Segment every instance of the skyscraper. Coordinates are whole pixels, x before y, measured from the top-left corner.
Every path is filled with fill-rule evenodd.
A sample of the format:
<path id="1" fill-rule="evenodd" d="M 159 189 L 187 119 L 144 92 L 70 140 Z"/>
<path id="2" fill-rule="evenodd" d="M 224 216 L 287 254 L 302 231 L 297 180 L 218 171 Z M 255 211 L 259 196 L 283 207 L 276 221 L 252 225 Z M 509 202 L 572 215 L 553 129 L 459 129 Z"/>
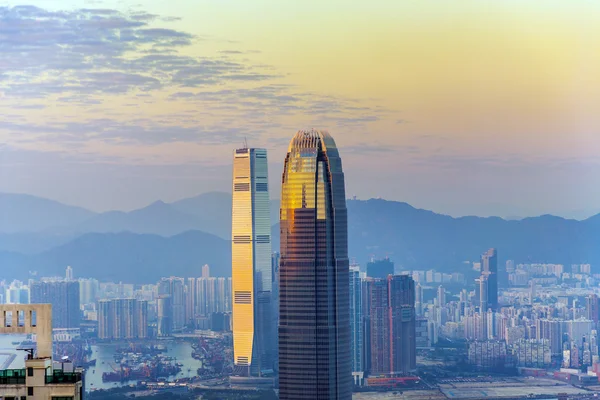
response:
<path id="1" fill-rule="evenodd" d="M 274 368 L 276 372 L 276 376 L 279 369 L 278 364 L 278 339 L 277 328 L 279 325 L 279 270 L 280 256 L 279 252 L 273 252 L 271 257 L 272 273 L 272 320 L 273 321 L 272 326 L 275 327 L 274 334 Z"/>
<path id="2" fill-rule="evenodd" d="M 494 311 L 498 311 L 498 279 L 497 256 L 497 249 L 491 248 L 481 256 L 481 269 L 482 275 L 486 275 L 488 284 L 487 291 L 487 305 Z"/>
<path id="3" fill-rule="evenodd" d="M 389 320 L 389 303 L 388 282 L 384 279 L 376 278 L 374 279 L 368 279 L 366 283 L 369 300 L 369 335 L 370 339 L 369 344 L 370 363 L 368 373 L 373 376 L 378 375 L 387 375 L 391 373 L 390 364 L 390 340 L 389 335 L 390 331 Z"/>
<path id="4" fill-rule="evenodd" d="M 280 275 L 279 373 L 280 400 L 300 399 L 323 400 L 328 399 L 351 400 L 352 388 L 349 307 L 349 267 L 347 237 L 347 213 L 345 201 L 345 186 L 341 160 L 334 140 L 326 131 L 298 131 L 291 141 L 285 161 L 282 182 L 280 221 L 280 240 L 281 244 Z"/>
<path id="5" fill-rule="evenodd" d="M 392 374 L 404 374 L 416 369 L 416 327 L 415 304 L 415 287 L 413 279 L 407 275 L 388 276 L 388 284 L 389 304 L 390 310 L 389 314 L 390 318 L 391 370 Z"/>
<path id="6" fill-rule="evenodd" d="M 371 358 L 369 375 L 384 375 L 393 376 L 410 372 L 416 368 L 416 327 L 415 304 L 415 287 L 413 279 L 409 275 L 390 276 L 386 279 L 367 279 L 368 292 L 370 307 L 370 352 Z"/>
<path id="7" fill-rule="evenodd" d="M 243 148 L 235 150 L 233 164 L 232 238 L 232 281 L 233 299 L 234 374 L 244 376 L 258 376 L 273 369 L 274 355 L 274 328 L 272 324 L 271 294 L 272 286 L 271 243 L 271 231 L 269 201 L 267 152 L 263 149 Z"/>
<path id="8" fill-rule="evenodd" d="M 355 384 L 360 385 L 364 376 L 363 347 L 363 328 L 362 305 L 362 281 L 360 277 L 360 270 L 358 265 L 350 267 L 350 322 L 351 330 L 352 372 Z"/>

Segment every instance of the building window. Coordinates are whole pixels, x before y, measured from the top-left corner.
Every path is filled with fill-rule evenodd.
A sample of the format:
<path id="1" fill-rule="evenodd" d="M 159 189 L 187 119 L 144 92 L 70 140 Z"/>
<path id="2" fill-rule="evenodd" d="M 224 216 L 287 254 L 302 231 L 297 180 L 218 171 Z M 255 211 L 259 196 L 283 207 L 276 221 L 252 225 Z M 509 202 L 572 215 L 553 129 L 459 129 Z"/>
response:
<path id="1" fill-rule="evenodd" d="M 27 370 L 27 374 L 29 377 L 33 377 L 34 375 L 34 369 L 32 367 L 28 367 Z"/>
<path id="2" fill-rule="evenodd" d="M 29 396 L 33 396 L 34 394 L 34 388 L 32 387 L 28 387 L 27 390 L 27 395 Z"/>

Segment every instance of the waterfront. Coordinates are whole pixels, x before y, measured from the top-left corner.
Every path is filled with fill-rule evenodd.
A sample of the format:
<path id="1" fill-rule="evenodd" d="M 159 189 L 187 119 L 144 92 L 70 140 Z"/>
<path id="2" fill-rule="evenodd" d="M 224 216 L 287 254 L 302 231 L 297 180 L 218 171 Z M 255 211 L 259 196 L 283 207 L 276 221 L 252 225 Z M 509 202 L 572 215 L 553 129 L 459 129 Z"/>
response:
<path id="1" fill-rule="evenodd" d="M 118 342 L 120 343 L 102 344 L 96 344 L 91 346 L 93 352 L 89 359 L 96 359 L 96 365 L 89 368 L 86 372 L 85 382 L 87 391 L 94 389 L 106 389 L 136 384 L 137 380 L 122 382 L 102 382 L 102 374 L 105 372 L 113 372 L 120 367 L 115 362 L 114 357 L 117 347 L 129 346 L 127 342 Z M 198 368 L 202 367 L 202 362 L 193 358 L 192 355 L 193 350 L 191 345 L 188 341 L 172 340 L 164 340 L 159 343 L 165 345 L 167 349 L 164 355 L 175 358 L 177 363 L 182 363 L 181 371 L 177 375 L 171 376 L 168 380 L 193 377 L 197 375 Z"/>

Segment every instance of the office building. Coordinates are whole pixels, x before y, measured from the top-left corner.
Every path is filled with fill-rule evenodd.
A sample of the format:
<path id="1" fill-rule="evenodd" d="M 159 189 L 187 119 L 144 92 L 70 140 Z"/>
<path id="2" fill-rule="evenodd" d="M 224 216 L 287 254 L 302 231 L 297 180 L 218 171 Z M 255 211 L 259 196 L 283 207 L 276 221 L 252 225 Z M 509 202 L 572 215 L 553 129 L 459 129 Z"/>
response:
<path id="1" fill-rule="evenodd" d="M 240 376 L 261 376 L 265 373 L 272 373 L 275 349 L 273 349 L 275 332 L 272 322 L 272 312 L 271 297 L 273 276 L 271 254 L 271 230 L 268 182 L 268 172 L 267 153 L 265 149 L 243 148 L 235 150 L 233 164 L 232 239 L 233 338 L 234 346 L 234 374 Z"/>
<path id="2" fill-rule="evenodd" d="M 344 176 L 338 150 L 333 139 L 326 131 L 300 131 L 292 138 L 285 161 L 282 182 L 280 221 L 280 291 L 279 358 L 279 396 L 281 400 L 304 399 L 325 399 L 350 400 L 352 395 L 349 306 L 349 273 L 347 217 Z"/>
<path id="3" fill-rule="evenodd" d="M 487 306 L 494 311 L 498 311 L 498 283 L 497 252 L 495 248 L 491 248 L 481 256 L 481 268 L 482 276 L 487 276 Z"/>
<path id="4" fill-rule="evenodd" d="M 352 359 L 351 357 L 353 380 L 355 385 L 361 385 L 364 378 L 363 347 L 363 325 L 364 323 L 362 313 L 362 283 L 359 266 L 350 266 L 350 307 L 351 345 Z"/>
<path id="5" fill-rule="evenodd" d="M 407 275 L 390 276 L 386 279 L 371 279 L 367 281 L 370 310 L 369 314 L 370 322 L 370 368 L 368 372 L 370 376 L 383 375 L 395 376 L 413 371 L 416 367 L 416 326 L 415 303 L 415 288 L 413 279 Z"/>
<path id="6" fill-rule="evenodd" d="M 142 339 L 147 337 L 148 315 L 148 305 L 147 301 L 139 301 L 135 299 L 114 299 L 110 300 L 100 300 L 98 303 L 98 339 Z"/>
<path id="7" fill-rule="evenodd" d="M 368 372 L 370 376 L 390 374 L 390 346 L 389 301 L 388 284 L 387 279 L 376 278 L 367 280 L 367 291 L 369 299 L 369 332 L 370 362 Z"/>
<path id="8" fill-rule="evenodd" d="M 274 353 L 274 367 L 276 374 L 278 371 L 278 347 L 279 343 L 277 331 L 277 327 L 279 326 L 279 268 L 280 256 L 279 252 L 273 252 L 271 257 L 272 275 L 272 326 L 275 327 L 273 338 L 274 346 L 273 345 Z"/>
<path id="9" fill-rule="evenodd" d="M 388 275 L 394 275 L 394 263 L 388 258 L 378 260 L 373 260 L 367 264 L 367 276 L 373 278 L 387 279 Z"/>
<path id="10" fill-rule="evenodd" d="M 32 282 L 30 289 L 30 298 L 32 304 L 52 304 L 52 310 L 53 328 L 79 328 L 81 319 L 80 304 L 80 291 L 79 282 L 73 281 L 44 281 L 40 282 Z"/>
<path id="11" fill-rule="evenodd" d="M 415 287 L 413 279 L 407 275 L 399 275 L 395 276 L 389 276 L 388 280 L 390 331 L 391 351 L 391 373 L 395 375 L 408 373 L 416 369 L 416 326 L 415 303 Z"/>

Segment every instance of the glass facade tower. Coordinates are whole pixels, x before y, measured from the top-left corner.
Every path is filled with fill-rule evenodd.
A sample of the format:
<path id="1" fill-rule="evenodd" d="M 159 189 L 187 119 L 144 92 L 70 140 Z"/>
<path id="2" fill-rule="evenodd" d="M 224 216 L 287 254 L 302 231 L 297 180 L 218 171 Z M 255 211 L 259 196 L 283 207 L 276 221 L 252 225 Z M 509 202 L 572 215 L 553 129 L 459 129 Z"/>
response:
<path id="1" fill-rule="evenodd" d="M 272 288 L 271 243 L 271 229 L 269 203 L 267 154 L 265 149 L 242 148 L 234 151 L 233 167 L 232 236 L 232 272 L 234 363 L 234 374 L 241 376 L 261 376 L 265 373 L 272 373 L 275 351 L 275 328 L 272 322 L 271 292 Z"/>
<path id="2" fill-rule="evenodd" d="M 280 218 L 280 272 L 279 373 L 280 400 L 308 399 L 315 400 L 350 400 L 352 395 L 352 382 L 349 309 L 349 267 L 347 237 L 347 213 L 345 201 L 345 186 L 341 160 L 334 140 L 326 131 L 298 131 L 290 143 L 283 170 Z"/>

